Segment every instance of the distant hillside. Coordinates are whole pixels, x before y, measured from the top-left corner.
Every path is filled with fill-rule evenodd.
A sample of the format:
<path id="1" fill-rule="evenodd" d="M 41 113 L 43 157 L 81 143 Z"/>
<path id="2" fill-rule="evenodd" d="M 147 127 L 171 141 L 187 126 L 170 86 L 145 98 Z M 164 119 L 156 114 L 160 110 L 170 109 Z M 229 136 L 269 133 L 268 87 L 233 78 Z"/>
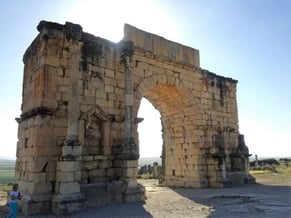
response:
<path id="1" fill-rule="evenodd" d="M 277 160 L 286 158 L 287 159 L 291 159 L 291 156 L 290 155 L 282 156 L 273 156 L 275 157 L 269 156 L 259 156 L 258 154 L 258 160 L 268 159 L 272 158 Z M 250 162 L 251 161 L 255 160 L 255 155 L 251 155 L 253 156 L 249 157 Z"/>
<path id="2" fill-rule="evenodd" d="M 17 162 L 15 160 L 7 159 L 1 159 L 0 157 L 0 167 L 5 166 L 15 166 L 15 162 Z"/>
<path id="3" fill-rule="evenodd" d="M 0 160 L 14 160 L 15 162 L 16 158 L 15 157 L 1 156 L 0 155 Z"/>
<path id="4" fill-rule="evenodd" d="M 10 160 L 0 159 L 0 184 L 6 184 L 15 182 L 15 160 Z"/>

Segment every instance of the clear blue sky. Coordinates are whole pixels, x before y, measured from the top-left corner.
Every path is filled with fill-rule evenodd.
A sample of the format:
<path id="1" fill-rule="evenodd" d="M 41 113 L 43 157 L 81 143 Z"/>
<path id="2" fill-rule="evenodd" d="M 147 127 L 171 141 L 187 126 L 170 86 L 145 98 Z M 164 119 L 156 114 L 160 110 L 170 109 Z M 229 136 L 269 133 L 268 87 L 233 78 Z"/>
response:
<path id="1" fill-rule="evenodd" d="M 0 4 L 0 24 L 1 32 L 0 49 L 0 97 L 1 101 L 0 114 L 0 156 L 15 157 L 17 137 L 17 124 L 14 118 L 20 116 L 23 68 L 22 57 L 25 51 L 37 34 L 36 27 L 41 20 L 58 22 L 63 24 L 67 21 L 80 24 L 86 32 L 118 42 L 123 37 L 123 26 L 125 22 L 145 30 L 200 50 L 200 61 L 203 68 L 218 74 L 239 80 L 237 94 L 240 132 L 245 135 L 245 139 L 251 153 L 261 156 L 291 156 L 291 24 L 291 0 L 157 0 L 106 0 L 102 1 L 94 0 L 52 0 L 48 1 L 32 0 L 19 1 L 13 0 L 2 0 Z M 145 113 L 147 109 L 141 111 L 141 115 L 147 119 L 140 126 L 148 135 L 140 135 L 141 151 L 141 156 L 157 156 L 161 153 L 160 129 L 156 129 L 151 133 L 153 122 L 160 122 L 158 115 L 152 120 L 153 116 Z M 148 137 L 155 141 L 147 141 Z"/>

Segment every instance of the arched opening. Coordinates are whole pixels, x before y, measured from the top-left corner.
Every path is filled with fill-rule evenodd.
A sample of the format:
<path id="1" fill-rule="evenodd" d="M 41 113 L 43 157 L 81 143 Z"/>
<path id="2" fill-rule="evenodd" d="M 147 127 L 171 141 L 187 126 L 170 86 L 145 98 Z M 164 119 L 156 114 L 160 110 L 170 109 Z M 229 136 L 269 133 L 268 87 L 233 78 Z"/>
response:
<path id="1" fill-rule="evenodd" d="M 145 98 L 143 98 L 139 109 L 138 116 L 144 119 L 138 126 L 140 151 L 140 157 L 145 158 L 149 157 L 152 158 L 160 158 L 162 150 L 162 130 L 160 116 L 161 116 L 158 110 L 154 108 L 152 104 Z"/>
<path id="2" fill-rule="evenodd" d="M 152 169 L 156 163 L 159 166 L 161 166 L 162 160 L 161 161 L 162 149 L 162 145 L 163 143 L 162 138 L 162 134 L 161 117 L 160 112 L 156 109 L 154 107 L 146 98 L 142 98 L 138 113 L 138 117 L 143 118 L 143 121 L 138 125 L 139 141 L 139 151 L 140 157 L 138 162 L 139 168 L 146 167 L 145 171 L 149 170 L 153 174 L 152 170 L 147 167 L 149 164 Z M 142 170 L 139 171 L 142 173 Z"/>
<path id="3" fill-rule="evenodd" d="M 201 175 L 199 166 L 203 164 L 201 158 L 201 153 L 199 148 L 200 144 L 200 135 L 204 133 L 195 127 L 200 124 L 200 114 L 198 110 L 198 106 L 196 100 L 182 82 L 178 85 L 170 81 L 176 81 L 174 80 L 168 79 L 157 81 L 153 78 L 148 78 L 141 84 L 137 93 L 139 93 L 141 97 L 139 101 L 141 101 L 142 97 L 147 99 L 159 111 L 162 128 L 162 142 L 161 175 L 160 179 L 163 184 L 173 186 L 178 186 L 201 187 L 200 179 Z M 142 145 L 140 139 L 142 133 L 139 129 L 139 134 L 140 150 Z M 206 173 L 206 169 L 202 171 Z"/>

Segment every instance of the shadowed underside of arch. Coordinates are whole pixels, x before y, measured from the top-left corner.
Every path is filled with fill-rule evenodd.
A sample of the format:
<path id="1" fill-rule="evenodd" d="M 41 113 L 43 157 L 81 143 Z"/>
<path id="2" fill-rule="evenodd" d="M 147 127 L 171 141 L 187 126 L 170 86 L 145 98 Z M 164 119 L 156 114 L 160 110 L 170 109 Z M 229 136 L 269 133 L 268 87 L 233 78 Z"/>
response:
<path id="1" fill-rule="evenodd" d="M 235 95 L 231 92 L 235 91 L 235 83 L 230 79 L 219 77 L 196 68 L 187 70 L 183 68 L 179 70 L 171 64 L 162 65 L 158 63 L 155 65 L 151 64 L 151 68 L 147 71 L 147 65 L 143 64 L 141 69 L 137 66 L 136 72 L 143 72 L 144 77 L 137 80 L 141 82 L 136 86 L 135 99 L 136 105 L 138 105 L 142 97 L 145 97 L 160 111 L 162 123 L 163 141 L 163 172 L 164 184 L 185 187 L 193 187 L 224 186 L 233 183 L 230 178 L 233 173 L 233 163 L 237 162 L 233 156 L 231 158 L 232 152 L 236 153 L 238 148 L 238 133 L 236 104 Z M 242 164 L 240 169 L 246 169 L 247 161 L 242 161 L 238 165 Z M 135 56 L 138 63 L 140 56 Z M 238 178 L 244 179 L 245 175 Z M 134 114 L 137 114 L 137 106 Z"/>
<path id="2" fill-rule="evenodd" d="M 153 83 L 144 91 L 143 96 L 148 99 L 161 114 L 163 147 L 162 156 L 163 169 L 162 174 L 164 184 L 169 185 L 188 187 L 202 187 L 206 185 L 201 183 L 201 179 L 198 171 L 200 151 L 199 146 L 200 140 L 198 126 L 197 124 L 201 123 L 201 115 L 199 109 L 199 105 L 197 101 L 195 102 L 195 96 L 192 96 L 182 82 L 180 84 L 178 88 L 173 84 L 163 83 L 163 81 L 155 81 L 152 77 L 146 79 L 144 83 L 150 84 L 149 79 Z"/>

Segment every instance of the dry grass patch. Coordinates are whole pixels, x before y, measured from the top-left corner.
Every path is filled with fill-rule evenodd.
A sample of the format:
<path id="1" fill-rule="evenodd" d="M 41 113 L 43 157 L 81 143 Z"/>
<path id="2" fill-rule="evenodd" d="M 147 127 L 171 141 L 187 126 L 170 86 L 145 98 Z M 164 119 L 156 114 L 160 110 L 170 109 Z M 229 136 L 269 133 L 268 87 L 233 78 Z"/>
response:
<path id="1" fill-rule="evenodd" d="M 274 185 L 284 185 L 291 186 L 291 164 L 290 162 L 287 166 L 286 164 L 281 162 L 276 168 L 276 170 L 275 172 L 268 170 L 254 170 L 250 171 L 250 174 L 256 178 L 257 183 L 267 184 Z"/>

